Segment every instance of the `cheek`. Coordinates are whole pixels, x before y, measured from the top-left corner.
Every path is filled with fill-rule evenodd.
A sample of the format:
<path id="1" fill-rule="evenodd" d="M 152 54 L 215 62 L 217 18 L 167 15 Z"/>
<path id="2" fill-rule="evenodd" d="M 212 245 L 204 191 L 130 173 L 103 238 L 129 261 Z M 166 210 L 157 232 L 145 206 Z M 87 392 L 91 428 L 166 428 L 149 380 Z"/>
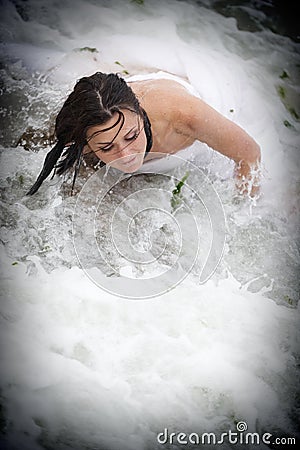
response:
<path id="1" fill-rule="evenodd" d="M 144 133 L 139 135 L 139 136 L 132 144 L 128 146 L 128 152 L 126 152 L 126 156 L 128 156 L 128 154 L 139 154 L 138 157 L 139 160 L 143 161 L 144 155 L 146 149 L 147 143 L 147 139 Z M 91 148 L 90 151 L 92 150 L 99 160 L 103 161 L 105 164 L 109 164 L 117 159 L 122 158 L 123 154 L 119 153 L 113 154 L 109 152 L 108 153 L 104 153 L 100 151 L 93 151 Z"/>
<path id="2" fill-rule="evenodd" d="M 145 136 L 139 136 L 139 138 L 132 144 L 130 149 L 132 153 L 142 153 L 144 154 L 147 145 L 147 141 Z"/>
<path id="3" fill-rule="evenodd" d="M 93 152 L 100 161 L 102 161 L 106 164 L 107 164 L 114 160 L 116 157 L 108 152 L 109 153 L 105 153 L 100 151 L 95 150 L 97 151 L 93 151 Z"/>
<path id="4" fill-rule="evenodd" d="M 147 143 L 147 139 L 145 133 L 143 133 L 141 137 L 140 135 L 141 141 L 141 150 L 139 151 L 145 151 L 146 149 Z"/>

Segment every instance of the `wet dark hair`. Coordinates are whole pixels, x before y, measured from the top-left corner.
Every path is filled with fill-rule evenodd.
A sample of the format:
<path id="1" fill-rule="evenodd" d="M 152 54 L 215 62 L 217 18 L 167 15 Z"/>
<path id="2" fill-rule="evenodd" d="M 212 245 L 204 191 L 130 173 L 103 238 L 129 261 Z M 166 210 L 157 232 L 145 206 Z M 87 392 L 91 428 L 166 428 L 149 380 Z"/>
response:
<path id="1" fill-rule="evenodd" d="M 103 124 L 109 120 L 115 112 L 119 112 L 119 117 L 117 121 L 111 128 L 120 123 L 119 132 L 122 127 L 124 122 L 124 116 L 121 109 L 127 109 L 143 117 L 145 113 L 141 107 L 138 100 L 132 90 L 123 79 L 118 74 L 97 72 L 91 76 L 81 78 L 76 84 L 73 90 L 66 100 L 56 118 L 55 128 L 55 132 L 57 139 L 57 143 L 46 156 L 43 167 L 36 181 L 26 195 L 32 195 L 37 191 L 43 182 L 50 174 L 54 168 L 54 174 L 60 175 L 75 165 L 72 190 L 83 158 L 83 148 L 87 143 L 86 138 L 86 134 L 89 127 Z"/>

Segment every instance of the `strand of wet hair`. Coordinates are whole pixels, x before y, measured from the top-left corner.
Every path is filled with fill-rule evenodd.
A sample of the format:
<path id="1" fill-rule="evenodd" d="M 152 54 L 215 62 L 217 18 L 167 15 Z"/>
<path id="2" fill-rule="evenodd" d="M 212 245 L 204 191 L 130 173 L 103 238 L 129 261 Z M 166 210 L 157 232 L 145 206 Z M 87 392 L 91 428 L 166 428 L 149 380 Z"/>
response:
<path id="1" fill-rule="evenodd" d="M 62 156 L 63 159 L 57 163 L 55 167 L 55 171 L 53 176 L 56 174 L 60 175 L 69 169 L 74 166 L 75 162 L 76 162 L 72 184 L 71 191 L 71 196 L 73 193 L 76 179 L 81 166 L 82 161 L 83 157 L 83 150 L 85 143 L 81 145 L 74 143 L 67 148 L 65 150 Z"/>
<path id="2" fill-rule="evenodd" d="M 63 142 L 59 140 L 52 150 L 47 154 L 44 162 L 43 167 L 36 181 L 31 188 L 26 194 L 27 195 L 32 195 L 37 192 L 44 180 L 49 176 L 51 172 L 54 168 L 62 153 L 65 146 L 64 146 Z"/>
<path id="3" fill-rule="evenodd" d="M 81 166 L 82 161 L 83 157 L 83 149 L 84 145 L 78 145 L 76 149 L 76 153 L 74 150 L 75 156 L 75 161 L 77 160 L 75 167 L 72 185 L 71 190 L 71 195 L 73 195 L 74 188 L 76 179 Z"/>
<path id="4" fill-rule="evenodd" d="M 59 175 L 63 174 L 65 171 L 73 166 L 75 162 L 78 158 L 78 150 L 77 152 L 79 146 L 75 143 L 73 143 L 65 149 L 62 155 L 62 159 L 56 164 L 55 169 L 55 175 L 56 173 Z"/>
<path id="5" fill-rule="evenodd" d="M 56 174 L 60 175 L 70 168 L 74 166 L 75 162 L 77 161 L 75 168 L 73 181 L 71 193 L 73 193 L 76 178 L 80 168 L 82 160 L 84 144 L 80 145 L 74 143 L 69 146 L 65 150 L 65 146 L 59 141 L 50 152 L 46 156 L 42 170 L 39 175 L 36 181 L 29 191 L 25 195 L 32 195 L 37 192 L 43 182 L 50 174 L 53 169 L 54 171 L 51 180 Z M 57 162 L 61 156 L 65 159 L 63 159 L 57 163 Z"/>

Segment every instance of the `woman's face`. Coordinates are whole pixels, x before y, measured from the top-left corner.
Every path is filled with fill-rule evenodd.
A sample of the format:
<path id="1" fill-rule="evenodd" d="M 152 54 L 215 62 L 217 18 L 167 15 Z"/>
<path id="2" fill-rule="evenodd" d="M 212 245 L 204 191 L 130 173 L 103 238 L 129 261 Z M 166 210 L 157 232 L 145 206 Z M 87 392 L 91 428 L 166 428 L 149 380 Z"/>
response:
<path id="1" fill-rule="evenodd" d="M 90 127 L 87 132 L 87 137 L 88 146 L 97 156 L 101 161 L 127 173 L 132 173 L 139 169 L 143 163 L 147 142 L 146 136 L 144 130 L 144 126 L 143 119 L 135 113 L 127 110 L 120 110 L 124 115 L 124 122 L 122 127 L 122 120 L 118 122 L 119 115 L 118 111 L 104 124 Z"/>

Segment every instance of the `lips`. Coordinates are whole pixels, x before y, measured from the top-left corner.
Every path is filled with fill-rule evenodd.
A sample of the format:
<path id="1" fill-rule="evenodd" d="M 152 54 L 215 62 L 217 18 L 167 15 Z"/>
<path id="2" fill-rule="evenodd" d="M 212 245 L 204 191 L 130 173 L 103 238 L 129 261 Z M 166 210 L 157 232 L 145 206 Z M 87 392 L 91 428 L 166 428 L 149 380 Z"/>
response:
<path id="1" fill-rule="evenodd" d="M 132 164 L 136 159 L 136 156 L 134 156 L 129 160 L 127 161 L 122 163 L 123 166 L 128 166 Z"/>

